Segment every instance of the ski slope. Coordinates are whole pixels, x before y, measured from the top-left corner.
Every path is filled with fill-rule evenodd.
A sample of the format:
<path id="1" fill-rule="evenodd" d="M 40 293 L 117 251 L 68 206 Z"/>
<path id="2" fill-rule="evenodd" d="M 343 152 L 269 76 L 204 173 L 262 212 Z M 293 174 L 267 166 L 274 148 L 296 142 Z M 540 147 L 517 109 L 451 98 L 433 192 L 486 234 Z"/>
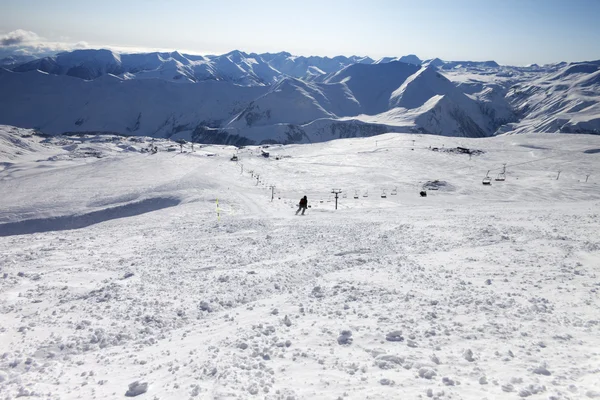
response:
<path id="1" fill-rule="evenodd" d="M 141 392 L 139 399 L 409 399 L 418 398 L 461 399 L 486 398 L 577 399 L 600 398 L 600 349 L 599 299 L 600 237 L 598 229 L 600 137 L 588 135 L 523 134 L 474 139 L 408 134 L 391 134 L 302 145 L 236 148 L 229 146 L 180 146 L 167 140 L 142 137 L 78 136 L 39 137 L 28 130 L 2 126 L 0 130 L 0 311 L 0 392 L 3 398 L 34 396 L 52 399 L 123 398 Z M 300 196 L 307 195 L 310 207 L 304 217 L 293 215 Z M 494 179 L 506 164 L 506 180 L 480 184 L 487 172 Z M 418 194 L 427 183 L 439 187 L 423 198 Z M 470 155 L 453 151 L 457 146 L 485 152 Z M 337 212 L 330 191 L 342 188 Z M 157 155 L 140 151 L 152 145 L 159 149 Z M 237 151 L 239 162 L 229 161 Z"/>

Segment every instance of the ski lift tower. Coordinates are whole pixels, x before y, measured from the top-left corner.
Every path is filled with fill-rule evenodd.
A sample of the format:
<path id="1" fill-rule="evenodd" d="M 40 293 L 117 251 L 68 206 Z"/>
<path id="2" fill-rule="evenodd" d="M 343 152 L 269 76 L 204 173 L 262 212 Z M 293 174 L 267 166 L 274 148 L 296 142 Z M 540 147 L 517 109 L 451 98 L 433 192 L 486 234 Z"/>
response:
<path id="1" fill-rule="evenodd" d="M 332 192 L 335 196 L 335 208 L 337 211 L 338 201 L 338 195 L 343 192 L 342 191 L 341 189 L 332 189 Z"/>
<path id="2" fill-rule="evenodd" d="M 272 185 L 268 187 L 270 188 L 272 193 L 270 194 L 272 194 L 271 198 L 271 202 L 273 201 L 274 197 L 274 191 L 276 187 L 277 186 Z"/>

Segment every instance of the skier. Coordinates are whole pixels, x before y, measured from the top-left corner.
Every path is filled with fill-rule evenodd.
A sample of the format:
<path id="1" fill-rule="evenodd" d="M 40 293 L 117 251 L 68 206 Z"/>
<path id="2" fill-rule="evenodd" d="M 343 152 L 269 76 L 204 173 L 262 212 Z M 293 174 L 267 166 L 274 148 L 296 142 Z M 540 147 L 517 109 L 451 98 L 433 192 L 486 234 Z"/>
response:
<path id="1" fill-rule="evenodd" d="M 296 214 L 297 216 L 299 211 L 302 210 L 301 216 L 302 215 L 304 215 L 305 211 L 306 211 L 308 202 L 307 200 L 307 196 L 304 196 L 301 200 L 300 198 L 299 207 L 297 211 L 296 210 Z"/>

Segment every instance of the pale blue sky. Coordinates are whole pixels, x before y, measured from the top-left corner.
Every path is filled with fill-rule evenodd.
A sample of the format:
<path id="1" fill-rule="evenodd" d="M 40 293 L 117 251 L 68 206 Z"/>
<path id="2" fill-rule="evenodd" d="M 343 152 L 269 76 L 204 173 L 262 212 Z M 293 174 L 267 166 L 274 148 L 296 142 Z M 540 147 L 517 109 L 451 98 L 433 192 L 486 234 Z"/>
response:
<path id="1" fill-rule="evenodd" d="M 22 42 L 1 40 L 15 48 L 27 43 L 59 48 L 72 46 L 76 43 L 96 48 L 108 46 L 142 49 L 174 49 L 202 54 L 220 54 L 235 49 L 251 52 L 270 52 L 287 51 L 299 55 L 367 55 L 374 58 L 415 54 L 423 59 L 437 57 L 447 60 L 495 60 L 502 64 L 523 65 L 527 64 L 600 59 L 600 0 L 386 0 L 356 1 L 214 0 L 210 1 L 194 0 L 0 0 L 0 38 L 17 29 L 36 33 Z"/>

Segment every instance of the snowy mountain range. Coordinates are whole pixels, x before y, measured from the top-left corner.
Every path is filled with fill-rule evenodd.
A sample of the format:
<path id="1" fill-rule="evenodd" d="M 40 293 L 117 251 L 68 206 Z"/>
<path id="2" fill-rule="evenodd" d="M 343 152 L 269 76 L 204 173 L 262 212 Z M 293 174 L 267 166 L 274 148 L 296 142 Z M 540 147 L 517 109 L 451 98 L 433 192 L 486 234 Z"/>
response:
<path id="1" fill-rule="evenodd" d="M 367 57 L 297 57 L 285 52 L 273 54 L 248 54 L 237 50 L 223 55 L 213 56 L 184 55 L 178 52 L 164 53 L 119 54 L 109 50 L 77 50 L 25 62 L 13 68 L 14 72 L 40 71 L 58 75 L 66 75 L 89 80 L 108 74 L 116 75 L 124 79 L 137 79 L 158 78 L 180 82 L 198 82 L 210 80 L 225 81 L 245 86 L 263 86 L 272 84 L 285 76 L 301 78 L 335 72 L 346 66 L 356 63 L 372 64 L 373 60 Z M 11 59 L 6 58 L 7 65 L 14 64 Z"/>
<path id="2" fill-rule="evenodd" d="M 77 50 L 31 61 L 13 58 L 4 60 L 0 72 L 0 123 L 35 129 L 51 134 L 70 132 L 106 132 L 130 135 L 181 138 L 203 142 L 235 144 L 318 142 L 343 137 L 369 136 L 386 132 L 425 133 L 449 136 L 480 137 L 510 132 L 600 133 L 600 61 L 521 67 L 501 66 L 494 62 L 423 60 L 414 55 L 376 60 L 366 57 L 297 57 L 285 52 L 258 54 L 235 51 L 219 56 L 201 56 L 173 53 L 120 54 L 107 50 Z"/>

